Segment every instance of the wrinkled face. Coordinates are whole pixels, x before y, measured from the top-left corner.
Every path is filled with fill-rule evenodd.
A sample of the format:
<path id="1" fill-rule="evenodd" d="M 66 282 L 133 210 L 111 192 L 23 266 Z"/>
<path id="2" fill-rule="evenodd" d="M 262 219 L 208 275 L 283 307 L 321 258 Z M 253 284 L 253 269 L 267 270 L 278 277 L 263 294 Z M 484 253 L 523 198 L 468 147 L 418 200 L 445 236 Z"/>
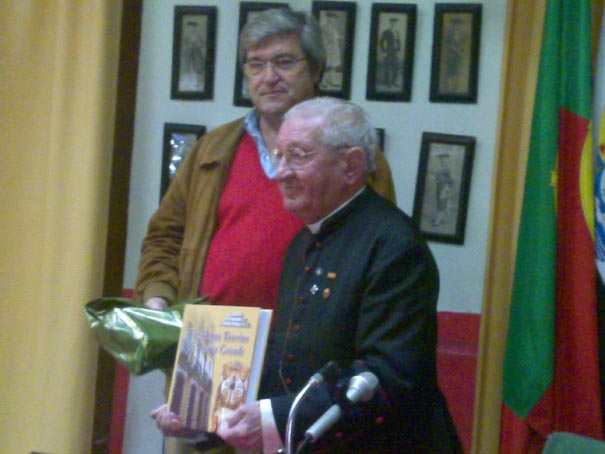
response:
<path id="1" fill-rule="evenodd" d="M 262 116 L 281 116 L 291 107 L 299 102 L 314 97 L 314 88 L 319 76 L 311 73 L 300 44 L 300 39 L 295 35 L 269 37 L 263 41 L 259 47 L 248 51 L 246 57 L 246 61 L 269 62 L 274 62 L 282 59 L 301 60 L 286 70 L 281 70 L 274 65 L 268 64 L 258 75 L 248 76 L 248 86 L 252 102 Z"/>
<path id="2" fill-rule="evenodd" d="M 340 206 L 347 199 L 346 163 L 340 150 L 331 150 L 319 145 L 318 136 L 321 117 L 302 117 L 294 116 L 288 118 L 282 125 L 278 134 L 277 143 L 279 149 L 285 152 L 297 149 L 313 154 L 301 165 L 294 168 L 283 157 L 279 162 L 277 169 L 276 180 L 283 197 L 285 209 L 309 224 L 319 221 Z"/>

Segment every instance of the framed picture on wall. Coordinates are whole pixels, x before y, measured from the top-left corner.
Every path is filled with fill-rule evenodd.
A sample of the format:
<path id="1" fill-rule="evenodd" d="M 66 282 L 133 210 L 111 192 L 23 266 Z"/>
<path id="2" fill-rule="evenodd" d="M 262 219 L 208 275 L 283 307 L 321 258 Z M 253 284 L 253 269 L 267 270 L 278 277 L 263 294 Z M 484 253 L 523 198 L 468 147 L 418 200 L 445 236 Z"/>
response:
<path id="1" fill-rule="evenodd" d="M 172 66 L 171 99 L 194 100 L 213 99 L 214 80 L 216 25 L 217 7 L 187 6 L 175 6 Z"/>
<path id="2" fill-rule="evenodd" d="M 326 67 L 319 85 L 318 95 L 331 96 L 344 99 L 350 99 L 354 34 L 356 14 L 356 3 L 352 2 L 326 1 L 312 1 L 312 13 L 320 25 L 326 54 Z"/>
<path id="3" fill-rule="evenodd" d="M 429 98 L 431 102 L 457 103 L 476 103 L 478 91 L 478 73 L 481 30 L 482 4 L 444 4 L 436 3 L 435 8 L 430 93 Z"/>
<path id="4" fill-rule="evenodd" d="M 424 132 L 422 136 L 421 148 L 413 210 L 413 217 L 423 234 L 428 240 L 432 240 L 460 245 L 464 243 L 464 238 L 468 203 L 475 146 L 475 138 L 470 136 L 454 135 Z"/>
<path id="5" fill-rule="evenodd" d="M 415 42 L 416 18 L 417 8 L 415 4 L 397 4 L 375 3 L 372 7 L 371 27 L 367 76 L 366 98 L 370 100 L 393 101 L 410 101 L 411 97 Z"/>
<path id="6" fill-rule="evenodd" d="M 236 106 L 251 107 L 252 104 L 248 90 L 248 82 L 241 66 L 239 58 L 239 49 L 236 49 L 236 63 L 235 76 L 234 97 L 233 104 Z M 240 2 L 239 17 L 238 36 L 248 19 L 252 18 L 257 14 L 268 9 L 288 7 L 288 3 L 278 2 Z"/>
<path id="7" fill-rule="evenodd" d="M 164 127 L 163 152 L 161 174 L 160 199 L 163 197 L 174 177 L 179 167 L 194 145 L 206 131 L 206 127 L 199 125 L 171 123 L 165 123 Z"/>

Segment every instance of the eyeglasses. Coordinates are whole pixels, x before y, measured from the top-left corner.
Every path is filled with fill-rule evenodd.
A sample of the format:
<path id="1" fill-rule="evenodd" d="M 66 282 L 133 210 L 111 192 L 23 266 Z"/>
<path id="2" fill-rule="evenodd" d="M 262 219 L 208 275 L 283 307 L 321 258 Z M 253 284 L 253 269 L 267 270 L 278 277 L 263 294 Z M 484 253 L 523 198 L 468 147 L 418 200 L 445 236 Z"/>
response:
<path id="1" fill-rule="evenodd" d="M 304 168 L 312 156 L 324 150 L 325 149 L 320 149 L 308 152 L 306 152 L 298 148 L 293 148 L 289 150 L 284 150 L 276 149 L 271 152 L 271 158 L 276 167 L 281 163 L 282 159 L 284 159 L 287 166 L 288 166 L 292 169 L 297 170 Z"/>
<path id="2" fill-rule="evenodd" d="M 257 59 L 246 61 L 244 64 L 244 71 L 248 77 L 254 77 L 258 76 L 269 66 L 281 74 L 286 73 L 294 69 L 299 62 L 306 60 L 306 57 L 295 58 L 283 56 L 285 57 L 280 57 L 267 61 Z"/>

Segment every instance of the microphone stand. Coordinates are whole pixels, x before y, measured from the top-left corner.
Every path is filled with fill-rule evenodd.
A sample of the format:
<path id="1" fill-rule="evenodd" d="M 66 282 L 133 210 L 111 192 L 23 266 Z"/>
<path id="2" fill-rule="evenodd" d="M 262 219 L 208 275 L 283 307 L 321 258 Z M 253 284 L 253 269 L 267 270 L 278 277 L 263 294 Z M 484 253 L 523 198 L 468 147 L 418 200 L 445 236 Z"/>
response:
<path id="1" fill-rule="evenodd" d="M 313 375 L 308 382 L 298 394 L 295 398 L 288 414 L 285 437 L 285 454 L 293 454 L 292 448 L 294 433 L 294 424 L 300 403 L 308 393 L 312 389 L 316 388 L 326 381 L 328 381 L 340 374 L 340 370 L 336 362 L 330 361 L 317 373 Z"/>
<path id="2" fill-rule="evenodd" d="M 287 420 L 285 442 L 285 450 L 286 454 L 292 454 L 293 435 L 294 429 L 293 431 L 294 422 L 298 409 L 299 404 L 306 395 L 310 389 L 314 388 L 318 383 L 314 381 L 309 381 L 301 391 L 296 397 L 290 409 Z"/>
<path id="3" fill-rule="evenodd" d="M 367 371 L 351 378 L 348 389 L 346 393 L 346 400 L 342 403 L 333 405 L 305 432 L 305 436 L 295 454 L 301 453 L 309 443 L 317 440 L 339 420 L 343 414 L 343 410 L 340 405 L 349 406 L 360 402 L 367 402 L 372 398 L 378 385 L 378 378 L 372 373 Z M 290 454 L 292 451 L 286 451 Z"/>

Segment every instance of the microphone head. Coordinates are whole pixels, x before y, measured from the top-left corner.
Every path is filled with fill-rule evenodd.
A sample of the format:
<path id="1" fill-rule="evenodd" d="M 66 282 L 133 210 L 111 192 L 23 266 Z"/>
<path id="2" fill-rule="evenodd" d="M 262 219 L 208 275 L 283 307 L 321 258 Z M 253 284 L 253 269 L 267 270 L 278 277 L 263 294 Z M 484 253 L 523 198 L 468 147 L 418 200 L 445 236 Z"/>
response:
<path id="1" fill-rule="evenodd" d="M 349 400 L 354 403 L 361 401 L 361 402 L 365 402 L 371 399 L 373 396 L 379 383 L 378 378 L 372 372 L 366 371 L 358 375 L 351 378 L 346 395 Z"/>

